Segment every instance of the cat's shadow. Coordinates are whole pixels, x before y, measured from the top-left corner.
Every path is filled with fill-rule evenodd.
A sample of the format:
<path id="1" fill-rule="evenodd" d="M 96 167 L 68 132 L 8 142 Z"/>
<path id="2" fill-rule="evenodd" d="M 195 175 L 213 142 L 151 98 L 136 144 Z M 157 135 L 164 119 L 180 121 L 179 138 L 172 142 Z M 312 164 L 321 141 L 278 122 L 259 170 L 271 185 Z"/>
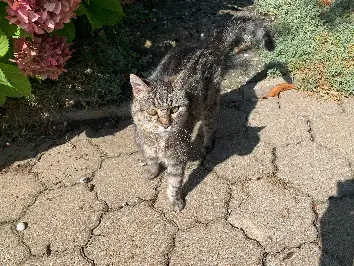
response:
<path id="1" fill-rule="evenodd" d="M 221 95 L 221 106 L 220 111 L 218 132 L 211 152 L 204 156 L 199 152 L 201 147 L 203 134 L 200 127 L 197 135 L 191 145 L 192 147 L 189 157 L 191 161 L 200 161 L 199 165 L 188 175 L 186 180 L 182 187 L 181 193 L 184 200 L 190 192 L 199 185 L 214 168 L 216 166 L 224 162 L 232 156 L 243 156 L 251 154 L 260 141 L 259 135 L 258 133 L 263 129 L 259 127 L 251 127 L 247 125 L 248 117 L 257 104 L 256 95 L 252 86 L 256 86 L 256 83 L 252 83 L 252 85 L 247 87 L 248 93 L 247 92 L 248 98 L 253 100 L 245 100 L 242 96 L 240 90 L 235 90 Z M 253 95 L 254 93 L 254 97 L 248 97 Z"/>

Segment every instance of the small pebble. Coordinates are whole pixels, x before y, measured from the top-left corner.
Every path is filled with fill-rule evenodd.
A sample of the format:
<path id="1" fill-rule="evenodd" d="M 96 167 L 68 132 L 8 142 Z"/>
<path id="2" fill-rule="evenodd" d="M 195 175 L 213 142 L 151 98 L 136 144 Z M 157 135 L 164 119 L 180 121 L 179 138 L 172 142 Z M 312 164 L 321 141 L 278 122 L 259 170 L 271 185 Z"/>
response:
<path id="1" fill-rule="evenodd" d="M 84 183 L 89 183 L 90 182 L 90 178 L 88 177 L 82 177 L 84 178 L 80 178 L 79 182 Z"/>
<path id="2" fill-rule="evenodd" d="M 26 224 L 24 222 L 20 222 L 16 225 L 16 229 L 19 231 L 24 231 L 26 228 Z"/>

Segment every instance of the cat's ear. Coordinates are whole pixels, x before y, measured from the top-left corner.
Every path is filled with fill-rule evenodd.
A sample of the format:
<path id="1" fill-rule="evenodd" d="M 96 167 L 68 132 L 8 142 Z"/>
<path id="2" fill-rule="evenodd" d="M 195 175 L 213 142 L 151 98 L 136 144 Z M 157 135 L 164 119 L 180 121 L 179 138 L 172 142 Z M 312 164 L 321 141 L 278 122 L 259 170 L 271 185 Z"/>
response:
<path id="1" fill-rule="evenodd" d="M 150 91 L 151 90 L 149 86 L 148 85 L 144 83 L 144 81 L 137 76 L 133 74 L 130 74 L 130 82 L 131 84 L 134 97 L 138 96 L 141 92 L 148 91 Z"/>

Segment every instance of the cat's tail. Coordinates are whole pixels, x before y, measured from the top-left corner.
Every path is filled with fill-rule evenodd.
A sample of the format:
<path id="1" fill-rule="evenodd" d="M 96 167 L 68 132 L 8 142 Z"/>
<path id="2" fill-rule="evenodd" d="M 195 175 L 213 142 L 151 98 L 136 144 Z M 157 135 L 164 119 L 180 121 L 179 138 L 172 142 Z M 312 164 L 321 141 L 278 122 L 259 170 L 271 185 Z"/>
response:
<path id="1" fill-rule="evenodd" d="M 240 16 L 235 18 L 228 22 L 226 26 L 219 32 L 216 35 L 210 43 L 210 47 L 217 55 L 222 56 L 226 55 L 230 50 L 246 41 L 247 42 L 255 39 L 263 42 L 264 47 L 269 51 L 274 50 L 275 46 L 274 40 L 265 25 L 264 20 L 256 17 L 246 16 Z"/>

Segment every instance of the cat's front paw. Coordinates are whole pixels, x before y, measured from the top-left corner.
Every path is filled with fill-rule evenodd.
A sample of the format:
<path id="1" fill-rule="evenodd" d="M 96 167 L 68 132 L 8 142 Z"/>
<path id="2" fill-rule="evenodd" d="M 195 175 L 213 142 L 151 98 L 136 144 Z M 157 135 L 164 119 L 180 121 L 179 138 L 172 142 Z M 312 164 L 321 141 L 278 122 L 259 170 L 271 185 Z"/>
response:
<path id="1" fill-rule="evenodd" d="M 159 164 L 152 164 L 148 165 L 146 170 L 144 174 L 143 173 L 143 177 L 150 180 L 155 178 L 159 175 L 160 171 L 160 169 Z"/>
<path id="2" fill-rule="evenodd" d="M 151 180 L 155 178 L 159 175 L 159 171 L 155 172 L 146 171 L 143 175 L 143 178 Z"/>
<path id="3" fill-rule="evenodd" d="M 181 199 L 177 200 L 178 199 L 174 200 L 171 203 L 171 209 L 175 212 L 180 212 L 185 206 L 185 201 Z"/>

